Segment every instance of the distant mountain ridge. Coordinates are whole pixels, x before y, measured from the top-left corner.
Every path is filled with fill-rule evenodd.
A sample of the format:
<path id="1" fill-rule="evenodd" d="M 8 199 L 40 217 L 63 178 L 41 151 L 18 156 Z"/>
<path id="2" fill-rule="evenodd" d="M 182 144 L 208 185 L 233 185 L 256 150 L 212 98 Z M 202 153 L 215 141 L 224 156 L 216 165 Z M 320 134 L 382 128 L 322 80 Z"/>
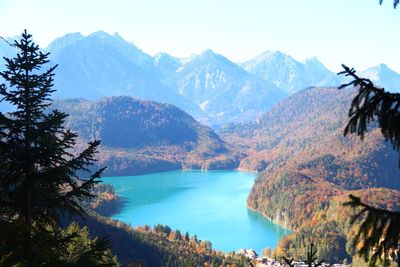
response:
<path id="1" fill-rule="evenodd" d="M 5 57 L 9 58 L 14 56 L 15 55 L 15 51 L 14 47 L 10 46 L 11 41 L 12 40 L 5 40 L 0 38 L 0 58 L 2 61 L 4 56 Z M 5 68 L 5 64 L 1 63 L 3 64 L 0 64 L 0 71 L 3 71 Z M 2 77 L 0 77 L 0 82 L 2 81 Z M 10 43 L 8 43 L 9 41 Z"/>
<path id="2" fill-rule="evenodd" d="M 279 51 L 267 51 L 242 64 L 243 68 L 264 80 L 270 81 L 279 88 L 290 94 L 311 86 L 337 86 L 341 83 L 338 77 L 330 71 L 316 58 L 307 59 L 303 63 L 295 60 L 294 58 Z"/>
<path id="3" fill-rule="evenodd" d="M 252 119 L 261 114 L 275 103 L 287 95 L 271 84 L 249 74 L 240 67 L 221 56 L 216 54 L 209 50 L 185 60 L 175 58 L 165 53 L 151 57 L 123 39 L 117 34 L 112 35 L 102 32 L 96 32 L 84 37 L 78 33 L 65 35 L 51 43 L 47 49 L 50 53 L 52 61 L 59 64 L 55 78 L 55 83 L 59 89 L 55 96 L 62 98 L 80 97 L 94 100 L 104 96 L 127 95 L 175 105 L 183 109 L 201 121 L 213 124 L 219 124 L 239 119 L 243 121 Z M 220 79 L 221 75 L 226 75 L 226 80 Z"/>
<path id="4" fill-rule="evenodd" d="M 101 31 L 84 36 L 79 33 L 71 33 L 54 40 L 44 51 L 50 52 L 51 64 L 58 63 L 55 79 L 56 98 L 83 98 L 96 101 L 102 97 L 119 96 L 125 95 L 174 105 L 180 107 L 201 122 L 217 127 L 222 124 L 233 122 L 245 122 L 255 120 L 276 103 L 291 94 L 310 86 L 337 86 L 342 82 L 342 78 L 331 72 L 317 58 L 311 58 L 301 62 L 279 51 L 267 51 L 241 64 L 237 64 L 211 50 L 206 50 L 199 54 L 183 59 L 174 57 L 166 53 L 160 53 L 154 56 L 146 54 L 132 43 L 125 40 L 116 33 L 112 35 Z M 381 85 L 388 88 L 394 88 L 400 79 L 398 74 L 383 66 L 380 70 L 366 71 L 366 76 L 370 76 Z M 15 51 L 5 42 L 0 39 L 0 56 L 11 57 Z M 0 64 L 0 69 L 4 68 L 4 64 Z"/>
<path id="5" fill-rule="evenodd" d="M 369 68 L 366 70 L 359 73 L 359 77 L 368 78 L 372 80 L 377 86 L 382 87 L 391 92 L 398 93 L 400 93 L 400 74 L 399 74 L 392 70 L 385 64 L 380 64 L 380 65 L 373 67 Z"/>
<path id="6" fill-rule="evenodd" d="M 180 65 L 178 69 L 170 77 L 168 86 L 176 89 L 178 93 L 188 99 L 190 99 L 197 105 L 212 119 L 211 123 L 218 124 L 226 123 L 226 117 L 231 121 L 247 121 L 255 118 L 260 115 L 278 101 L 286 97 L 286 93 L 277 88 L 270 83 L 250 74 L 240 67 L 221 55 L 215 53 L 211 50 L 206 50 L 199 54 L 192 56 Z"/>
<path id="7" fill-rule="evenodd" d="M 103 32 L 97 32 L 84 37 L 79 34 L 71 34 L 58 39 L 51 43 L 47 49 L 50 53 L 50 62 L 60 64 L 56 70 L 54 83 L 57 90 L 54 95 L 59 98 L 82 98 L 94 100 L 109 96 L 134 96 L 143 99 L 153 100 L 163 103 L 171 103 L 186 110 L 192 114 L 200 116 L 201 112 L 199 108 L 172 90 L 161 83 L 158 79 L 161 75 L 153 65 L 153 61 L 151 57 L 142 52 L 134 46 L 126 42 L 118 35 L 110 35 Z"/>

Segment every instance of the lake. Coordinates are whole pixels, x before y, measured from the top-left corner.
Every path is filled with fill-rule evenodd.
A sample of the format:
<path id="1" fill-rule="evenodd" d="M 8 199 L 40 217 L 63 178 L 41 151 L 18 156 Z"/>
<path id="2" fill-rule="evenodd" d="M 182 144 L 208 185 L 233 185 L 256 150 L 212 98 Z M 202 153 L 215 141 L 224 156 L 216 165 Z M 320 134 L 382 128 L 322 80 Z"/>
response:
<path id="1" fill-rule="evenodd" d="M 152 226 L 159 224 L 169 225 L 173 229 L 179 229 L 183 235 L 187 230 L 191 236 L 196 234 L 198 239 L 211 241 L 213 248 L 225 252 L 236 251 L 240 248 L 253 248 L 260 254 L 265 247 L 274 248 L 281 237 L 292 232 L 271 222 L 257 213 L 246 208 L 246 199 L 248 195 L 256 177 L 255 173 L 232 171 L 173 171 L 136 176 L 112 177 L 102 178 L 103 182 L 113 184 L 118 195 L 125 198 L 126 202 L 122 211 L 111 217 L 135 226 L 146 224 Z"/>

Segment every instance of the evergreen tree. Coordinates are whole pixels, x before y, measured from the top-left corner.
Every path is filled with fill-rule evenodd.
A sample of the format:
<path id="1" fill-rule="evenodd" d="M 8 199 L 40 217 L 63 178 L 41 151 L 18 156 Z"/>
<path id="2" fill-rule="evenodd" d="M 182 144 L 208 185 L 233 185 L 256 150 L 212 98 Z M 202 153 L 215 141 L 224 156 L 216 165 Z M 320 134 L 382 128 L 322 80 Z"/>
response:
<path id="1" fill-rule="evenodd" d="M 340 73 L 352 78 L 352 81 L 339 87 L 355 86 L 359 89 L 358 93 L 353 100 L 349 112 L 349 121 L 344 131 L 345 135 L 352 133 L 357 133 L 363 139 L 368 130 L 367 125 L 373 121 L 377 121 L 378 126 L 385 139 L 390 142 L 396 151 L 400 152 L 400 94 L 387 92 L 382 88 L 378 88 L 368 79 L 362 78 L 357 75 L 355 70 L 343 65 L 344 71 Z M 352 223 L 361 220 L 360 228 L 358 233 L 355 237 L 354 241 L 357 246 L 359 254 L 367 261 L 371 255 L 371 265 L 375 265 L 380 258 L 386 264 L 390 256 L 394 259 L 399 254 L 400 228 L 400 212 L 387 210 L 371 206 L 363 202 L 356 196 L 350 195 L 350 200 L 345 205 L 360 209 L 359 211 L 352 219 Z M 398 256 L 397 257 L 397 265 L 400 266 L 400 260 Z"/>
<path id="2" fill-rule="evenodd" d="M 338 88 L 344 88 L 350 86 L 358 87 L 359 91 L 353 100 L 349 112 L 349 121 L 344 131 L 344 135 L 351 133 L 356 133 L 363 139 L 367 130 L 368 124 L 375 120 L 377 121 L 382 133 L 386 140 L 392 144 L 394 150 L 400 152 L 400 94 L 386 92 L 384 88 L 380 88 L 374 85 L 371 80 L 359 77 L 354 69 L 343 65 L 344 71 L 339 73 L 352 78 L 350 82 L 342 85 Z M 367 261 L 371 255 L 370 265 L 375 265 L 379 259 L 383 260 L 384 264 L 387 264 L 388 257 L 397 258 L 397 265 L 400 266 L 400 212 L 392 211 L 374 207 L 363 202 L 357 196 L 349 195 L 350 199 L 345 205 L 360 209 L 358 213 L 351 219 L 353 223 L 363 217 L 359 231 L 355 237 L 354 242 L 359 249 L 358 252 Z M 393 0 L 393 7 L 396 8 L 400 2 L 400 0 Z M 378 0 L 381 5 L 383 0 Z M 400 166 L 400 156 L 399 158 L 399 168 Z"/>
<path id="3" fill-rule="evenodd" d="M 88 227 L 80 228 L 76 223 L 72 223 L 69 227 L 62 232 L 64 238 L 69 239 L 68 243 L 59 258 L 62 260 L 61 265 L 63 264 L 69 266 L 119 266 L 119 264 L 116 257 L 112 255 L 110 250 L 106 248 L 109 246 L 104 240 L 96 238 L 92 239 L 89 238 L 89 232 L 87 228 Z"/>
<path id="4" fill-rule="evenodd" d="M 79 202 L 92 197 L 91 190 L 98 181 L 102 170 L 96 172 L 86 179 L 79 179 L 77 172 L 88 172 L 95 159 L 94 158 L 99 141 L 91 141 L 85 150 L 78 154 L 73 152 L 77 134 L 64 128 L 64 122 L 67 115 L 57 110 L 47 111 L 51 103 L 50 94 L 54 92 L 53 85 L 54 70 L 57 66 L 50 67 L 46 70 L 42 70 L 48 63 L 48 53 L 42 53 L 39 48 L 32 40 L 32 36 L 25 31 L 20 40 L 14 42 L 13 46 L 17 48 L 18 53 L 14 59 L 6 59 L 6 70 L 0 73 L 6 84 L 0 84 L 1 101 L 5 101 L 13 105 L 14 111 L 8 114 L 0 113 L 0 265 L 6 265 L 17 262 L 26 265 L 44 265 L 56 260 L 52 256 L 56 251 L 64 248 L 68 241 L 59 225 L 61 215 L 82 215 L 84 211 Z"/>

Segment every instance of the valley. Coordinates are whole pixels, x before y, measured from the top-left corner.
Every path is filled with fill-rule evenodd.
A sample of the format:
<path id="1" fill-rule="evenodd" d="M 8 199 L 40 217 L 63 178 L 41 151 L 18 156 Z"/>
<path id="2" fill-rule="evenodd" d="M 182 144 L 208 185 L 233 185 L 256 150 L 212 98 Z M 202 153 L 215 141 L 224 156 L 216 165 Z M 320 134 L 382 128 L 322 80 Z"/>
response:
<path id="1" fill-rule="evenodd" d="M 320 247 L 318 256 L 330 262 L 340 262 L 346 259 L 350 261 L 354 253 L 349 249 L 355 228 L 350 226 L 351 210 L 343 206 L 350 194 L 361 196 L 364 200 L 397 210 L 400 197 L 400 183 L 394 178 L 400 174 L 397 165 L 398 156 L 380 135 L 379 129 L 371 129 L 364 141 L 355 136 L 343 137 L 343 130 L 347 117 L 347 108 L 355 93 L 354 89 L 339 90 L 335 87 L 309 88 L 298 92 L 277 104 L 256 122 L 226 125 L 220 128 L 218 135 L 211 129 L 198 123 L 188 115 L 172 106 L 148 101 L 140 101 L 130 97 L 105 98 L 98 102 L 81 101 L 72 105 L 67 101 L 55 101 L 54 106 L 72 114 L 67 122 L 68 126 L 81 132 L 82 141 L 94 138 L 103 139 L 103 144 L 99 154 L 99 166 L 109 166 L 106 175 L 123 175 L 142 174 L 174 170 L 233 170 L 238 169 L 259 172 L 247 200 L 248 208 L 258 212 L 278 224 L 295 232 L 281 239 L 270 256 L 277 257 L 284 256 L 299 257 L 304 254 L 310 237 Z M 115 218 L 125 220 L 130 215 Z M 182 229 L 183 225 L 177 225 L 173 226 Z M 110 131 L 115 134 L 108 137 Z M 179 135 L 174 134 L 179 129 Z"/>
<path id="2" fill-rule="evenodd" d="M 317 244 L 319 249 L 317 256 L 329 262 L 351 261 L 355 253 L 351 243 L 358 226 L 350 223 L 352 211 L 344 206 L 349 194 L 358 196 L 368 203 L 392 210 L 400 210 L 400 189 L 398 156 L 373 123 L 363 141 L 354 135 L 342 136 L 351 102 L 356 93 L 356 88 L 337 89 L 346 79 L 331 72 L 316 58 L 299 61 L 279 51 L 267 51 L 243 63 L 236 63 L 210 49 L 186 58 L 177 58 L 166 53 L 150 56 L 117 34 L 97 32 L 85 36 L 79 33 L 68 34 L 52 42 L 44 51 L 50 52 L 50 61 L 59 64 L 54 81 L 56 98 L 49 108 L 67 113 L 66 126 L 79 135 L 73 154 L 77 154 L 92 140 L 102 140 L 92 170 L 107 166 L 104 181 L 112 185 L 103 196 L 107 201 L 97 203 L 96 208 L 122 222 L 93 216 L 91 230 L 112 227 L 124 230 L 123 239 L 131 243 L 128 232 L 140 240 L 133 246 L 137 250 L 138 244 L 164 242 L 167 249 L 177 244 L 185 247 L 170 259 L 180 262 L 182 254 L 192 250 L 201 251 L 194 262 L 202 262 L 203 254 L 222 263 L 224 256 L 213 248 L 227 253 L 238 248 L 255 248 L 260 254 L 268 245 L 267 254 L 271 257 L 303 257 L 310 242 Z M 400 75 L 383 64 L 360 73 L 395 93 L 400 80 Z M 204 240 L 211 240 L 213 244 L 180 236 L 180 231 L 188 231 Z M 0 56 L 10 56 L 14 51 L 0 41 Z M 160 252 L 159 258 L 165 260 L 167 252 L 155 245 L 147 250 Z M 132 230 L 128 224 L 137 226 L 147 224 L 151 226 Z M 167 224 L 177 230 L 170 236 L 172 230 L 158 224 Z M 13 107 L 0 105 L 0 109 L 4 112 Z M 234 239 L 225 238 L 233 232 Z M 192 178 L 199 172 L 203 177 Z M 255 172 L 245 174 L 236 170 Z M 181 205 L 191 203 L 189 208 Z"/>

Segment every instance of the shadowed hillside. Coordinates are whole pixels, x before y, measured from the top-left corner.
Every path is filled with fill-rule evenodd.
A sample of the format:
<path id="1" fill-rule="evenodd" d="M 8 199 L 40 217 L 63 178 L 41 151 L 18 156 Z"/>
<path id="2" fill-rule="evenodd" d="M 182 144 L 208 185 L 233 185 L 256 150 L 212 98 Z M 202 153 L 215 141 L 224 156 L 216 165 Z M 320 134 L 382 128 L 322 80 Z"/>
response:
<path id="1" fill-rule="evenodd" d="M 107 166 L 106 175 L 129 175 L 160 171 L 173 170 L 184 168 L 205 169 L 232 169 L 237 167 L 239 160 L 234 156 L 228 156 L 229 152 L 225 143 L 209 128 L 200 124 L 185 112 L 171 105 L 135 99 L 131 97 L 113 97 L 103 99 L 97 102 L 92 102 L 84 100 L 76 100 L 56 101 L 53 106 L 71 115 L 67 119 L 67 125 L 79 133 L 82 143 L 92 139 L 102 140 L 102 145 L 98 157 L 100 166 Z"/>

